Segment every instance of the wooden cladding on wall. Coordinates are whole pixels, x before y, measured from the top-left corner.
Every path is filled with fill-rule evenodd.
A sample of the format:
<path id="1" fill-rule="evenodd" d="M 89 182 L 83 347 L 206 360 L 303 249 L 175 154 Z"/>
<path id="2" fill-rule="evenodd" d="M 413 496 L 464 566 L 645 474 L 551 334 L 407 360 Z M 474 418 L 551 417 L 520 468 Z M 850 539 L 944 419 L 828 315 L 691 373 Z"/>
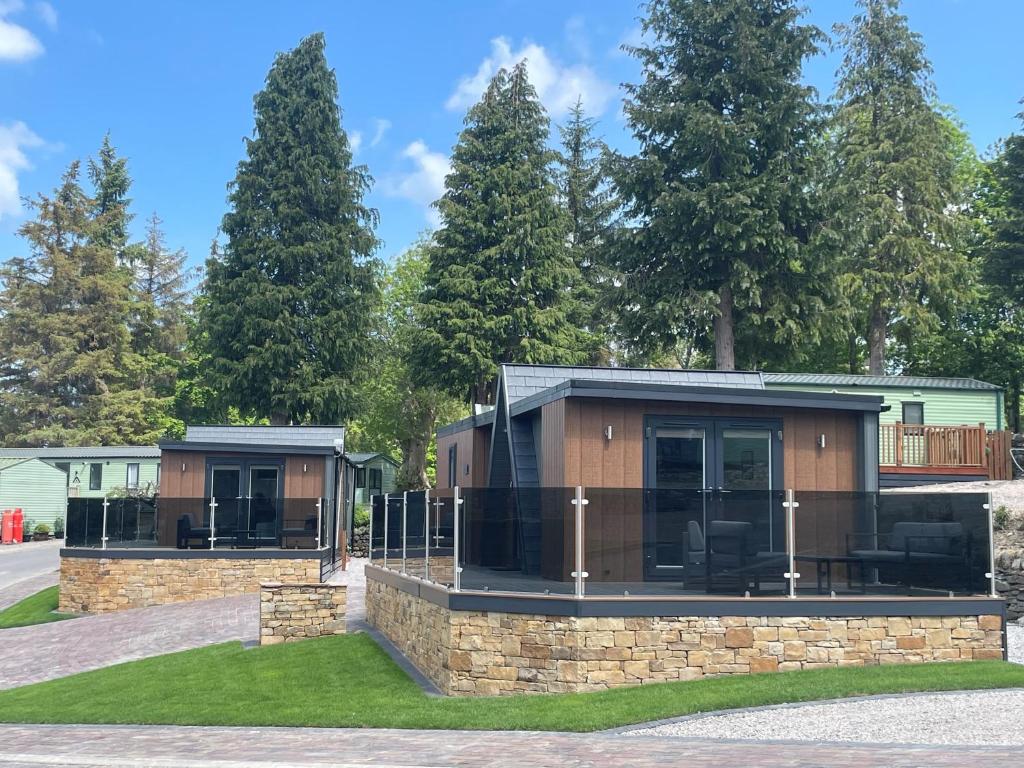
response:
<path id="1" fill-rule="evenodd" d="M 783 422 L 783 463 L 785 487 L 800 490 L 846 491 L 857 489 L 858 449 L 858 415 L 839 411 L 784 409 L 718 405 L 690 405 L 652 401 L 606 400 L 595 398 L 569 398 L 544 406 L 543 439 L 544 468 L 543 485 L 559 478 L 558 485 L 612 488 L 643 488 L 644 416 L 673 416 L 753 418 L 781 418 Z M 558 473 L 558 458 L 550 455 L 551 450 L 557 449 L 557 439 L 548 433 L 550 429 L 558 430 L 559 418 L 555 416 L 549 426 L 548 409 L 561 404 L 564 438 L 561 455 L 565 469 Z M 825 434 L 825 448 L 818 447 L 818 437 Z M 612 427 L 612 440 L 606 438 L 605 429 Z"/>
<path id="2" fill-rule="evenodd" d="M 161 472 L 160 493 L 163 498 L 203 498 L 205 494 L 205 470 L 206 454 L 197 452 L 163 450 L 161 454 Z"/>
<path id="3" fill-rule="evenodd" d="M 325 495 L 324 485 L 325 461 L 324 456 L 288 456 L 285 460 L 284 489 L 285 498 L 318 498 Z"/>
<path id="4" fill-rule="evenodd" d="M 457 485 L 461 487 L 483 487 L 487 485 L 491 432 L 491 426 L 482 426 L 464 430 L 437 438 L 436 479 L 436 488 L 451 488 Z M 457 478 L 449 478 L 449 448 L 453 445 L 457 446 Z M 470 469 L 467 475 L 466 470 L 467 464 Z"/>

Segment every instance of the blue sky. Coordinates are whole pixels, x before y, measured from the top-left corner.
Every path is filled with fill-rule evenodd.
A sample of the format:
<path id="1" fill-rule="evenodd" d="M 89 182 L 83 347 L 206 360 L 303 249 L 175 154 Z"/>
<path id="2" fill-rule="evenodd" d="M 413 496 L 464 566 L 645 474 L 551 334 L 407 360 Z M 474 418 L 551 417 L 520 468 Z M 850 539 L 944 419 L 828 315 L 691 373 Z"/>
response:
<path id="1" fill-rule="evenodd" d="M 305 34 L 324 31 L 329 61 L 337 72 L 344 126 L 358 145 L 356 160 L 367 165 L 376 182 L 368 202 L 380 210 L 381 257 L 392 258 L 432 223 L 429 202 L 436 197 L 465 112 L 496 67 L 528 57 L 531 74 L 556 123 L 578 93 L 601 120 L 600 130 L 612 146 L 629 149 L 630 139 L 620 113 L 621 82 L 635 80 L 639 67 L 618 48 L 637 34 L 639 6 L 632 0 L 508 0 L 428 2 L 378 0 L 374 2 L 149 2 L 0 0 L 0 260 L 26 252 L 14 232 L 24 216 L 17 197 L 51 190 L 69 161 L 93 154 L 107 131 L 131 164 L 136 232 L 153 210 L 163 219 L 169 246 L 186 248 L 194 264 L 203 263 L 225 208 L 226 187 L 243 152 L 242 138 L 252 131 L 252 96 L 261 86 L 275 53 L 293 47 Z M 1024 89 L 1023 3 L 1018 0 L 906 0 L 904 10 L 928 47 L 940 100 L 955 107 L 977 147 L 983 149 L 1021 126 L 1015 118 Z M 827 30 L 853 15 L 853 0 L 811 0 L 807 20 Z M 807 62 L 805 78 L 827 96 L 832 89 L 838 54 L 828 53 Z"/>

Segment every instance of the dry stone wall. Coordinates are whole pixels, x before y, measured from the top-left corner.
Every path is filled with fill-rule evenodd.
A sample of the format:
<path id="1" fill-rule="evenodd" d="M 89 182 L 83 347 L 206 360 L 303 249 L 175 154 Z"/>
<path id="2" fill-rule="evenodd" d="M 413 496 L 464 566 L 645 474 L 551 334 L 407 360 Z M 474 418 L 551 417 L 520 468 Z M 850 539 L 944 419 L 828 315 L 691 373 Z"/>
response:
<path id="1" fill-rule="evenodd" d="M 487 612 L 451 611 L 370 577 L 367 581 L 367 619 L 395 643 L 444 693 L 460 695 L 495 695 L 587 691 L 653 682 L 697 679 L 708 675 L 741 674 L 820 668 L 956 660 L 1002 658 L 1002 621 L 999 615 L 832 618 L 806 617 L 639 617 L 584 618 Z"/>
<path id="2" fill-rule="evenodd" d="M 1006 550 L 997 552 L 996 557 L 996 581 L 998 594 L 1006 600 L 1008 619 L 1013 620 L 1024 617 L 1024 550 Z"/>
<path id="3" fill-rule="evenodd" d="M 101 613 L 127 609 L 259 592 L 262 581 L 299 583 L 319 582 L 320 562 L 318 558 L 128 558 L 82 557 L 62 554 L 60 570 L 59 611 L 73 613 Z"/>
<path id="4" fill-rule="evenodd" d="M 270 582 L 261 585 L 260 622 L 260 645 L 267 645 L 345 633 L 345 616 L 347 595 L 345 586 L 319 583 L 299 584 L 285 584 Z"/>

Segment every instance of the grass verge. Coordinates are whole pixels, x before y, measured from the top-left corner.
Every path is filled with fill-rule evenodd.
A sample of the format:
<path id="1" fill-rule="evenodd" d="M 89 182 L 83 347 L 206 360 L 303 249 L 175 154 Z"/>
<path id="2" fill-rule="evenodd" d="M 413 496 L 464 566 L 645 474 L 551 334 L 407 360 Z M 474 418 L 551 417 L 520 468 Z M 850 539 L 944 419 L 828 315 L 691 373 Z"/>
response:
<path id="1" fill-rule="evenodd" d="M 52 586 L 26 598 L 0 612 L 0 629 L 19 627 L 59 621 L 74 618 L 74 615 L 55 613 L 58 603 L 58 586 Z"/>
<path id="2" fill-rule="evenodd" d="M 704 711 L 870 694 L 1024 686 L 1024 667 L 1003 662 L 987 661 L 818 670 L 765 675 L 724 677 L 611 690 L 595 693 L 495 698 L 428 698 L 367 635 L 357 634 L 251 649 L 230 643 L 133 662 L 57 680 L 0 692 L 0 721 L 27 723 L 106 723 L 257 726 L 298 726 L 590 731 Z"/>

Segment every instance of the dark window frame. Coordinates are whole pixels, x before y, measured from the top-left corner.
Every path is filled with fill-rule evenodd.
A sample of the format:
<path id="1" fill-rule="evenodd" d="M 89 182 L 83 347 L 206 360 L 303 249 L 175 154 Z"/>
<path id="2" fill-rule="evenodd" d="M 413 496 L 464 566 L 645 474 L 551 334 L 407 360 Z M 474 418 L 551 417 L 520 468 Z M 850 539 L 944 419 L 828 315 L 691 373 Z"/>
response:
<path id="1" fill-rule="evenodd" d="M 94 491 L 102 489 L 103 462 L 93 462 L 89 464 L 89 490 Z"/>
<path id="2" fill-rule="evenodd" d="M 451 489 L 458 485 L 458 446 L 456 442 L 448 447 L 448 484 Z"/>
<path id="3" fill-rule="evenodd" d="M 363 489 L 367 488 L 367 473 L 365 467 L 357 467 L 356 470 L 355 487 L 358 489 Z"/>
<path id="4" fill-rule="evenodd" d="M 379 468 L 369 468 L 367 480 L 368 488 L 371 492 L 376 491 L 379 493 L 383 491 L 383 471 Z"/>
<path id="5" fill-rule="evenodd" d="M 141 465 L 139 462 L 128 462 L 126 465 L 125 485 L 127 489 L 138 489 L 140 485 Z M 132 484 L 131 475 L 133 466 L 135 469 L 135 480 Z"/>
<path id="6" fill-rule="evenodd" d="M 904 425 L 920 426 L 925 424 L 924 407 L 925 403 L 922 401 L 903 401 L 901 404 L 901 418 Z M 909 421 L 907 412 L 908 406 L 919 409 L 920 413 L 920 421 Z"/>

